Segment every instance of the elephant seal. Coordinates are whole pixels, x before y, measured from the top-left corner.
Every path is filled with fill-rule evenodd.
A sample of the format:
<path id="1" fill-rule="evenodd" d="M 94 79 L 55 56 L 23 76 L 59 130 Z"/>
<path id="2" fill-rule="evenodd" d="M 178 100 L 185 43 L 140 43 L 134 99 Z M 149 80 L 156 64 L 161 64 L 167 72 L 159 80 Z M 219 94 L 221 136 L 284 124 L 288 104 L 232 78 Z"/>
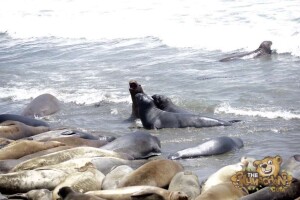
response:
<path id="1" fill-rule="evenodd" d="M 22 114 L 24 116 L 33 117 L 38 116 L 36 117 L 41 117 L 53 114 L 59 111 L 60 109 L 60 104 L 58 99 L 52 95 L 47 93 L 38 96 L 31 101 L 26 107 L 23 111 Z"/>
<path id="2" fill-rule="evenodd" d="M 173 128 L 182 128 L 191 127 L 200 128 L 204 127 L 223 126 L 230 126 L 234 122 L 238 122 L 236 121 L 229 122 L 211 118 L 201 116 L 192 114 L 175 113 L 163 111 L 157 108 L 156 107 L 152 99 L 148 96 L 141 93 L 136 94 L 136 99 L 139 107 L 140 117 L 144 128 L 149 129 Z"/>
<path id="3" fill-rule="evenodd" d="M 75 158 L 84 158 L 100 156 L 105 157 L 112 157 L 123 158 L 127 156 L 128 155 L 122 155 L 122 154 L 107 150 L 90 147 L 76 147 L 74 148 L 68 149 L 38 157 L 27 160 L 15 166 L 11 171 L 14 172 L 22 170 L 26 170 L 33 169 L 40 167 L 52 165 L 56 164 Z"/>
<path id="4" fill-rule="evenodd" d="M 8 198 L 7 197 L 2 195 L 0 191 L 0 200 L 8 200 Z"/>
<path id="5" fill-rule="evenodd" d="M 146 132 L 145 132 L 137 131 L 139 132 L 130 133 L 120 137 L 109 143 L 101 147 L 101 149 L 111 150 L 113 151 L 125 153 L 131 156 L 135 159 L 142 159 L 161 154 L 161 149 L 160 140 L 156 137 Z"/>
<path id="6" fill-rule="evenodd" d="M 58 191 L 58 195 L 64 200 L 105 200 L 105 199 L 91 195 L 79 193 L 80 192 L 75 192 L 72 188 L 68 187 L 63 187 Z"/>
<path id="7" fill-rule="evenodd" d="M 174 161 L 162 159 L 163 160 L 154 160 L 147 163 L 138 168 L 134 171 L 125 176 L 120 182 L 118 186 L 119 188 L 124 187 L 130 186 L 145 185 L 160 187 L 167 187 L 171 181 L 174 176 L 179 172 L 183 171 L 183 167 L 181 164 Z"/>
<path id="8" fill-rule="evenodd" d="M 84 166 L 79 169 L 78 168 L 78 172 L 70 174 L 65 180 L 58 185 L 57 185 L 53 191 L 53 200 L 55 200 L 59 199 L 59 190 L 64 187 L 71 187 L 74 191 L 84 193 L 88 191 L 99 190 L 101 190 L 102 186 L 102 183 L 105 177 L 104 174 L 99 171 L 94 167 L 92 163 L 89 162 Z"/>
<path id="9" fill-rule="evenodd" d="M 219 184 L 227 182 L 231 182 L 231 177 L 236 174 L 236 172 L 240 171 L 246 168 L 248 163 L 243 163 L 239 162 L 239 163 L 223 167 L 213 174 L 209 176 L 209 177 L 202 187 L 202 193 L 208 190 L 212 187 Z"/>
<path id="10" fill-rule="evenodd" d="M 191 114 L 192 113 L 188 111 L 179 107 L 173 103 L 171 99 L 163 95 L 160 95 L 156 94 L 152 96 L 152 97 L 154 101 L 154 105 L 155 103 L 156 107 L 164 111 L 178 113 L 187 113 Z"/>
<path id="11" fill-rule="evenodd" d="M 130 167 L 126 165 L 121 165 L 119 166 L 118 166 L 109 172 L 105 177 L 103 181 L 102 188 L 103 190 L 112 189 L 116 189 L 118 187 L 119 183 L 120 180 L 125 176 L 133 171 L 134 170 Z"/>
<path id="12" fill-rule="evenodd" d="M 230 182 L 225 182 L 227 183 L 222 183 L 214 186 L 199 195 L 195 200 L 237 200 L 244 196 L 248 194 L 249 193 L 245 190 L 242 190 L 237 188 Z"/>
<path id="13" fill-rule="evenodd" d="M 0 123 L 7 121 L 15 121 L 23 123 L 29 126 L 33 126 L 36 127 L 40 126 L 49 127 L 49 123 L 48 125 L 46 122 L 39 120 L 24 116 L 12 114 L 0 114 Z"/>
<path id="14" fill-rule="evenodd" d="M 271 48 L 272 44 L 272 42 L 270 41 L 264 41 L 260 44 L 259 48 L 254 51 L 247 53 L 240 54 L 227 57 L 220 60 L 218 61 L 223 62 L 224 62 L 233 60 L 241 58 L 248 56 L 251 56 L 251 58 L 255 58 L 260 57 L 266 55 L 270 55 L 272 52 Z"/>
<path id="15" fill-rule="evenodd" d="M 16 141 L 1 149 L 0 150 L 0 160 L 11 159 L 17 159 L 30 154 L 40 151 L 56 147 L 61 146 L 62 146 L 66 145 L 60 142 L 52 141 L 46 142 L 42 142 L 27 140 L 19 140 L 21 141 Z"/>
<path id="16" fill-rule="evenodd" d="M 204 156 L 218 155 L 221 154 L 228 152 L 234 149 L 238 149 L 242 147 L 243 147 L 243 141 L 239 138 L 232 138 L 224 136 L 222 137 L 218 137 L 210 140 L 199 145 L 195 147 L 188 148 L 177 152 L 178 153 L 172 154 L 167 158 L 174 160 L 174 159 L 185 158 L 190 158 Z"/>
<path id="17" fill-rule="evenodd" d="M 47 189 L 40 189 L 36 190 L 32 190 L 26 193 L 20 193 L 18 194 L 8 195 L 9 200 L 10 199 L 19 199 L 36 200 L 52 200 L 52 192 L 51 192 Z"/>
<path id="18" fill-rule="evenodd" d="M 100 197 L 107 200 L 128 200 L 139 199 L 138 196 L 141 199 L 147 199 L 147 196 L 156 195 L 162 198 L 156 198 L 154 199 L 173 200 L 188 200 L 188 199 L 187 195 L 183 192 L 173 191 L 169 191 L 158 187 L 150 186 L 133 186 L 129 187 L 125 187 L 112 190 L 107 190 L 91 191 L 84 194 L 94 195 L 98 197 Z"/>
<path id="19" fill-rule="evenodd" d="M 281 170 L 285 170 L 286 171 L 290 174 L 295 178 L 299 180 L 300 180 L 300 155 L 298 154 L 296 155 L 294 155 L 289 158 L 289 159 L 284 162 L 281 168 Z"/>
<path id="20" fill-rule="evenodd" d="M 96 136 L 90 133 L 80 131 L 76 130 L 66 129 L 59 129 L 57 130 L 53 130 L 38 134 L 31 137 L 30 138 L 34 140 L 44 140 L 57 138 L 64 137 L 70 137 L 70 136 L 74 137 L 78 137 L 83 139 L 94 140 L 98 140 L 110 142 L 114 140 L 116 138 L 112 136 Z"/>
<path id="21" fill-rule="evenodd" d="M 11 140 L 6 138 L 1 138 L 0 136 L 0 149 L 1 149 L 7 145 L 14 141 L 15 140 Z"/>
<path id="22" fill-rule="evenodd" d="M 130 80 L 129 83 L 129 91 L 131 96 L 132 102 L 132 110 L 131 119 L 133 119 L 140 118 L 139 113 L 139 111 L 135 96 L 136 94 L 140 93 L 144 93 L 142 86 L 136 81 L 134 80 Z"/>
<path id="23" fill-rule="evenodd" d="M 34 135 L 45 132 L 50 130 L 49 127 L 44 126 L 40 126 L 36 127 L 27 125 L 21 122 L 15 121 L 5 121 L 0 124 L 0 137 L 1 137 L 14 140 L 25 138 Z"/>
<path id="24" fill-rule="evenodd" d="M 283 192 L 278 192 L 270 191 L 272 190 L 268 187 L 266 187 L 256 192 L 243 197 L 239 200 L 264 200 L 268 199 L 285 200 L 289 200 L 298 199 L 300 196 L 300 184 L 299 180 L 295 179 L 293 179 L 291 185 Z"/>
<path id="25" fill-rule="evenodd" d="M 200 195 L 200 185 L 199 181 L 198 176 L 193 173 L 190 171 L 183 171 L 185 172 L 180 172 L 175 175 L 170 182 L 168 190 L 171 191 L 182 191 L 186 193 L 187 195 L 189 200 L 194 200 L 196 197 Z"/>
<path id="26" fill-rule="evenodd" d="M 98 148 L 103 146 L 109 143 L 108 141 L 104 140 L 98 140 L 82 139 L 84 138 L 69 136 L 71 137 L 62 137 L 50 139 L 38 140 L 40 141 L 51 142 L 57 141 L 55 142 L 60 142 L 66 145 L 76 147 L 83 146 L 96 147 Z"/>

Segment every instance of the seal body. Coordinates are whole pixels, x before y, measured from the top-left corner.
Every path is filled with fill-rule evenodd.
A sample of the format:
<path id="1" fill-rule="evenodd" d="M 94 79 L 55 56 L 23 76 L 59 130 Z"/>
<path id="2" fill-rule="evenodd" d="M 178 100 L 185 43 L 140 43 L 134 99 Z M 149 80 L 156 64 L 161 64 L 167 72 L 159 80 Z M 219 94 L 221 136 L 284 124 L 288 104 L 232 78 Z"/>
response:
<path id="1" fill-rule="evenodd" d="M 179 172 L 184 170 L 183 169 L 182 165 L 176 162 L 169 160 L 153 160 L 143 165 L 123 178 L 120 182 L 118 186 L 119 188 L 124 187 L 130 186 L 145 185 L 160 187 L 164 187 L 168 186 L 173 177 Z"/>
<path id="2" fill-rule="evenodd" d="M 152 97 L 156 106 L 156 107 L 160 109 L 168 112 L 183 113 L 192 113 L 184 109 L 179 107 L 173 103 L 171 99 L 163 95 L 160 95 L 156 94 L 152 96 Z"/>
<path id="3" fill-rule="evenodd" d="M 59 142 L 53 141 L 46 142 L 42 142 L 27 140 L 23 140 L 19 141 L 16 141 L 14 142 L 2 149 L 0 149 L 0 160 L 9 159 L 17 159 L 30 154 L 40 151 L 44 150 L 49 149 L 60 146 L 64 146 L 64 144 Z"/>
<path id="4" fill-rule="evenodd" d="M 208 190 L 202 193 L 194 200 L 238 200 L 242 197 L 248 194 L 244 191 L 235 187 L 231 182 L 225 182 L 227 183 L 222 183 L 214 186 L 212 187 Z"/>
<path id="5" fill-rule="evenodd" d="M 50 130 L 50 128 L 46 126 L 37 126 L 37 127 L 24 124 L 24 123 L 17 121 L 5 121 L 0 124 L 0 137 L 1 137 L 14 140 L 22 139 L 23 138 L 28 137 L 42 133 Z"/>
<path id="6" fill-rule="evenodd" d="M 100 197 L 107 200 L 131 200 L 137 197 L 141 197 L 141 199 L 147 199 L 147 196 L 153 195 L 157 195 L 162 198 L 155 198 L 153 199 L 174 200 L 188 200 L 188 199 L 187 195 L 183 192 L 179 192 L 169 191 L 158 187 L 150 186 L 129 186 L 131 187 L 116 188 L 118 189 L 111 190 L 107 190 L 91 191 L 86 193 L 86 194 L 93 195 Z"/>
<path id="7" fill-rule="evenodd" d="M 110 150 L 118 152 L 125 153 L 131 156 L 135 159 L 140 159 L 145 158 L 156 155 L 160 155 L 161 153 L 161 147 L 160 142 L 158 138 L 146 132 L 145 132 L 137 131 L 139 132 L 130 133 L 120 137 L 113 141 L 100 148 L 103 149 Z"/>
<path id="8" fill-rule="evenodd" d="M 229 61 L 234 60 L 245 57 L 257 58 L 266 55 L 270 55 L 272 52 L 271 48 L 272 44 L 272 42 L 270 41 L 264 41 L 260 44 L 259 48 L 254 51 L 246 53 L 244 53 L 227 57 L 220 60 L 220 62 L 225 62 Z"/>
<path id="9" fill-rule="evenodd" d="M 171 191 L 182 191 L 186 194 L 187 194 L 189 200 L 193 200 L 198 196 L 200 195 L 200 184 L 198 178 L 198 176 L 193 173 L 189 171 L 183 171 L 185 172 L 180 172 L 175 175 L 172 179 L 169 186 L 168 190 Z"/>
<path id="10" fill-rule="evenodd" d="M 139 113 L 138 107 L 135 97 L 136 94 L 140 93 L 144 93 L 142 86 L 136 81 L 135 80 L 131 80 L 130 82 L 129 80 L 129 91 L 131 96 L 132 102 L 132 110 L 131 119 L 133 119 L 140 118 Z"/>
<path id="11" fill-rule="evenodd" d="M 222 154 L 230 151 L 234 149 L 237 149 L 243 147 L 243 141 L 239 138 L 232 138 L 224 136 L 222 137 L 218 137 L 203 143 L 195 147 L 188 148 L 177 152 L 177 153 L 173 154 L 169 156 L 169 159 L 190 158 L 204 156 L 208 156 Z"/>
<path id="12" fill-rule="evenodd" d="M 37 200 L 52 200 L 52 193 L 47 189 L 40 189 L 36 190 L 30 190 L 29 192 L 25 193 L 15 194 L 7 196 L 11 199 L 20 199 Z"/>
<path id="13" fill-rule="evenodd" d="M 149 129 L 173 128 L 182 128 L 191 127 L 200 128 L 204 127 L 223 126 L 229 126 L 233 124 L 230 122 L 224 121 L 212 118 L 205 117 L 197 115 L 191 114 L 175 113 L 163 111 L 157 108 L 156 107 L 152 99 L 148 96 L 140 93 L 136 95 L 136 99 L 139 106 L 140 117 L 144 128 Z"/>
<path id="14" fill-rule="evenodd" d="M 60 189 L 58 193 L 60 197 L 64 200 L 104 200 L 106 199 L 102 199 L 102 198 L 91 195 L 79 193 L 80 192 L 75 192 L 72 188 L 68 187 L 64 187 L 60 188 Z"/>
<path id="15" fill-rule="evenodd" d="M 28 117 L 23 116 L 19 115 L 11 114 L 1 114 L 0 117 L 0 123 L 10 120 L 8 121 L 16 121 L 21 122 L 29 126 L 33 126 L 35 127 L 40 126 L 44 126 L 49 127 L 49 126 L 46 122 L 39 120 Z"/>
<path id="16" fill-rule="evenodd" d="M 126 165 L 120 165 L 111 171 L 106 175 L 102 185 L 102 189 L 104 190 L 111 189 L 115 189 L 117 188 L 119 183 L 122 178 L 133 171 L 134 170 L 130 167 Z"/>
<path id="17" fill-rule="evenodd" d="M 42 94 L 32 100 L 26 107 L 22 113 L 23 116 L 34 117 L 36 116 L 41 117 L 53 114 L 59 111 L 60 109 L 60 104 L 57 98 L 50 94 Z"/>

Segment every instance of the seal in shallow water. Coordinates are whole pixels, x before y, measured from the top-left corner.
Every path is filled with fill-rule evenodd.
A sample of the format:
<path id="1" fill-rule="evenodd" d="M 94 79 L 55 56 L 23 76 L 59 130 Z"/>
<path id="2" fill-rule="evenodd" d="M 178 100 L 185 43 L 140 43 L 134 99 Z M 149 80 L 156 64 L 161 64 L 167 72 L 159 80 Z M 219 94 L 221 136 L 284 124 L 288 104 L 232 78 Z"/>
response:
<path id="1" fill-rule="evenodd" d="M 208 156 L 222 154 L 230 151 L 234 149 L 237 149 L 243 147 L 243 141 L 239 138 L 232 138 L 224 136 L 223 137 L 219 137 L 212 139 L 197 146 L 189 148 L 179 151 L 174 154 L 172 154 L 167 158 L 172 159 L 189 158 L 203 156 Z"/>
<path id="2" fill-rule="evenodd" d="M 42 126 L 49 127 L 49 126 L 46 122 L 39 120 L 28 117 L 23 116 L 19 115 L 11 114 L 0 114 L 0 123 L 7 121 L 16 121 L 21 122 L 29 126 L 35 126 L 33 127 Z"/>
<path id="3" fill-rule="evenodd" d="M 139 113 L 138 107 L 135 97 L 136 94 L 140 93 L 144 93 L 142 86 L 136 81 L 135 80 L 131 80 L 130 82 L 129 80 L 129 91 L 131 96 L 132 102 L 132 110 L 131 119 L 133 119 L 140 118 Z"/>
<path id="4" fill-rule="evenodd" d="M 141 93 L 136 94 L 136 99 L 139 107 L 140 117 L 144 128 L 149 129 L 173 128 L 182 128 L 191 127 L 200 128 L 204 127 L 223 126 L 228 126 L 232 125 L 232 122 L 238 122 L 236 121 L 229 122 L 211 118 L 205 117 L 197 115 L 191 114 L 175 113 L 163 111 L 157 108 L 156 107 L 153 101 L 153 99 L 146 95 Z"/>
<path id="5" fill-rule="evenodd" d="M 57 98 L 50 94 L 42 94 L 33 99 L 26 107 L 22 113 L 23 116 L 34 117 L 36 116 L 41 117 L 53 114 L 59 111 L 60 109 L 60 107 L 59 102 Z"/>
<path id="6" fill-rule="evenodd" d="M 160 95 L 156 94 L 152 96 L 152 97 L 156 106 L 156 107 L 160 109 L 168 112 L 183 113 L 192 113 L 188 111 L 179 107 L 174 104 L 171 99 L 163 95 Z"/>
<path id="7" fill-rule="evenodd" d="M 224 58 L 220 60 L 220 62 L 224 62 L 234 60 L 240 58 L 242 58 L 246 56 L 253 56 L 253 58 L 262 57 L 260 56 L 269 55 L 272 53 L 272 49 L 271 51 L 272 42 L 270 41 L 265 41 L 260 44 L 259 48 L 254 51 L 248 53 L 238 54 L 240 55 L 235 55 Z"/>

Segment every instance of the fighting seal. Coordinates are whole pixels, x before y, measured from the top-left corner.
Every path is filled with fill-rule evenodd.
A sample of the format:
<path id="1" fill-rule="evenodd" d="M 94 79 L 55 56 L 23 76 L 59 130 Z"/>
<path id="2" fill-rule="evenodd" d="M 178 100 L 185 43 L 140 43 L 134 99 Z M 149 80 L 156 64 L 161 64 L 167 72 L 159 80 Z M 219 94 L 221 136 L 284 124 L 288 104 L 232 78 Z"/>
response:
<path id="1" fill-rule="evenodd" d="M 140 117 L 138 107 L 135 97 L 136 94 L 140 93 L 144 93 L 142 86 L 136 81 L 135 80 L 131 80 L 130 82 L 129 80 L 129 91 L 131 96 L 132 102 L 132 110 L 131 119 L 141 118 Z"/>
<path id="2" fill-rule="evenodd" d="M 182 128 L 191 127 L 200 128 L 204 127 L 223 126 L 228 126 L 232 125 L 232 122 L 238 122 L 236 121 L 229 122 L 212 118 L 205 117 L 198 115 L 167 112 L 159 109 L 154 105 L 153 99 L 146 95 L 141 93 L 136 94 L 136 99 L 139 107 L 140 117 L 144 128 L 149 129 L 173 128 Z"/>
<path id="3" fill-rule="evenodd" d="M 160 109 L 168 112 L 181 113 L 192 113 L 184 109 L 179 107 L 173 103 L 171 99 L 166 96 L 157 94 L 154 95 L 152 95 L 152 97 L 156 106 L 156 107 Z"/>
<path id="4" fill-rule="evenodd" d="M 183 158 L 190 158 L 204 156 L 218 155 L 221 154 L 228 152 L 234 149 L 238 149 L 242 147 L 243 147 L 243 141 L 239 138 L 233 138 L 225 136 L 221 137 L 219 137 L 212 139 L 197 146 L 189 148 L 179 151 L 175 154 L 171 154 L 168 158 L 173 160 Z"/>

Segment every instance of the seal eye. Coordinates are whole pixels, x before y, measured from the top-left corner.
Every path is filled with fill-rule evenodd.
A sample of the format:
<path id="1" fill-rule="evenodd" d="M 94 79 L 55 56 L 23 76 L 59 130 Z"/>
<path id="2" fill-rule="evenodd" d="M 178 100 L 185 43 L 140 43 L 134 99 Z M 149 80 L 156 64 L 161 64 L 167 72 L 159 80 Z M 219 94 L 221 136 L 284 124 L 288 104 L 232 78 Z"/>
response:
<path id="1" fill-rule="evenodd" d="M 268 163 L 268 165 L 272 165 L 273 164 L 272 160 L 269 160 Z"/>

